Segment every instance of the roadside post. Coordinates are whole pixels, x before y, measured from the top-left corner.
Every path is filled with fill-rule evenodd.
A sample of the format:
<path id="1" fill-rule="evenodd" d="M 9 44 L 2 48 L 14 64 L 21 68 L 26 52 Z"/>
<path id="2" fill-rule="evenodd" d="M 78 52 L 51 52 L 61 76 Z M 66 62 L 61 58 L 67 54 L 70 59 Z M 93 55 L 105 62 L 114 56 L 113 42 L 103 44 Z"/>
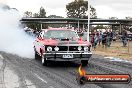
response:
<path id="1" fill-rule="evenodd" d="M 129 39 L 128 40 L 128 53 L 130 56 L 130 50 Z"/>

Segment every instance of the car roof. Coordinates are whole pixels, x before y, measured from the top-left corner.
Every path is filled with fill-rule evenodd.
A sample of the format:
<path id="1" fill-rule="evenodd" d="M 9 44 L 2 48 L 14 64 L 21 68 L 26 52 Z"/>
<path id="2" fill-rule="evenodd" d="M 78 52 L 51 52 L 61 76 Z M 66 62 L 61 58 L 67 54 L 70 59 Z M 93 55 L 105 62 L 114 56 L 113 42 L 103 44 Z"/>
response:
<path id="1" fill-rule="evenodd" d="M 49 28 L 47 29 L 42 29 L 42 31 L 54 30 L 73 30 L 73 29 L 61 28 Z"/>

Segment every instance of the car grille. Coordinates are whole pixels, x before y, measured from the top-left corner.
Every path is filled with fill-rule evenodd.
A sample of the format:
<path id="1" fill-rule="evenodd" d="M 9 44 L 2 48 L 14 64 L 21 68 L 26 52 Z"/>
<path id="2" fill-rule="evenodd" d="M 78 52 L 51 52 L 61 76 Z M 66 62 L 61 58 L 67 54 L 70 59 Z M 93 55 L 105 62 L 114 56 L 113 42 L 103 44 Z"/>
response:
<path id="1" fill-rule="evenodd" d="M 56 46 L 59 47 L 59 51 L 68 51 L 68 46 Z"/>
<path id="2" fill-rule="evenodd" d="M 78 46 L 57 46 L 59 47 L 59 51 L 78 51 Z"/>
<path id="3" fill-rule="evenodd" d="M 78 46 L 57 46 L 57 47 L 59 47 L 59 51 L 78 51 Z M 56 46 L 49 46 L 52 47 L 52 50 L 55 51 L 54 49 Z M 47 48 L 48 46 L 45 46 L 45 50 L 47 50 Z M 83 48 L 83 47 L 82 48 Z M 83 49 L 82 49 L 83 50 Z"/>
<path id="4" fill-rule="evenodd" d="M 78 46 L 69 46 L 69 51 L 78 51 Z"/>

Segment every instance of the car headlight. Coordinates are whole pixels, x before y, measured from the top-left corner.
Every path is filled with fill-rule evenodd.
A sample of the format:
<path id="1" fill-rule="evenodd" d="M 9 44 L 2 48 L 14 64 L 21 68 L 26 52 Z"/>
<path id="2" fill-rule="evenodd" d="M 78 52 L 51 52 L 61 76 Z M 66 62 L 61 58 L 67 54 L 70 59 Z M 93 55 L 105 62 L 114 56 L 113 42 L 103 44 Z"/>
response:
<path id="1" fill-rule="evenodd" d="M 88 51 L 89 49 L 86 45 L 84 48 L 84 51 Z"/>
<path id="2" fill-rule="evenodd" d="M 47 47 L 47 51 L 52 51 L 52 47 L 48 46 L 50 47 Z"/>
<path id="3" fill-rule="evenodd" d="M 78 46 L 78 50 L 81 51 L 82 49 L 82 47 L 80 46 Z"/>
<path id="4" fill-rule="evenodd" d="M 55 51 L 59 51 L 59 47 L 56 46 L 54 49 Z"/>

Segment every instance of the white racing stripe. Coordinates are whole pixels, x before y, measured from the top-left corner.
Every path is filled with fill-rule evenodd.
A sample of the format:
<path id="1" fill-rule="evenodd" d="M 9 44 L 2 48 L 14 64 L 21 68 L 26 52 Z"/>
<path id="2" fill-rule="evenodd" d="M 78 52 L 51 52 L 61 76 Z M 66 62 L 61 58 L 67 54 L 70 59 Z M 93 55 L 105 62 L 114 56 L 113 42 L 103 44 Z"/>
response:
<path id="1" fill-rule="evenodd" d="M 3 59 L 4 59 L 2 55 L 0 53 L 0 58 Z"/>
<path id="2" fill-rule="evenodd" d="M 48 82 L 43 79 L 38 75 L 34 73 L 34 75 L 42 81 L 46 83 L 47 85 L 47 83 Z"/>

